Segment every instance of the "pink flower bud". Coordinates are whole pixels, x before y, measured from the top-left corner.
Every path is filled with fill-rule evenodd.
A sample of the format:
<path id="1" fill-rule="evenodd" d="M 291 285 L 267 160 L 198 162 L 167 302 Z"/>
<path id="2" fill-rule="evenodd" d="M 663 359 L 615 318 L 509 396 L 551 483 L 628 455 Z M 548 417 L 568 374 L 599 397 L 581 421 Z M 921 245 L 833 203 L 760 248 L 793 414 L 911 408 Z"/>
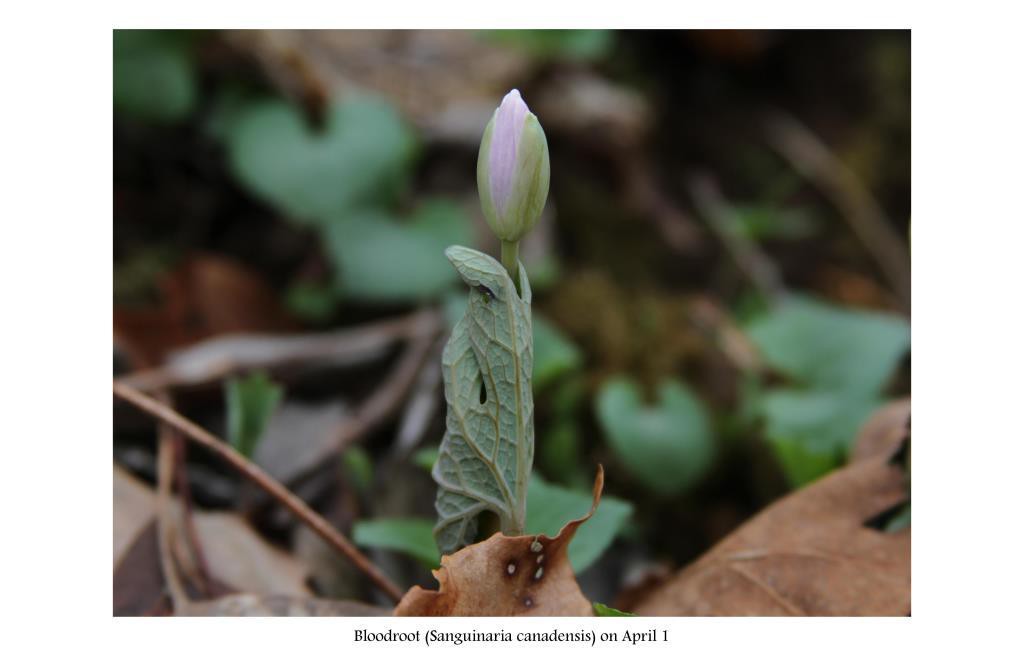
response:
<path id="1" fill-rule="evenodd" d="M 546 138 L 535 115 L 531 113 L 517 90 L 513 89 L 505 97 L 485 130 L 478 161 L 478 187 L 485 216 L 492 230 L 503 241 L 517 241 L 535 225 L 545 204 L 549 185 L 549 159 Z"/>

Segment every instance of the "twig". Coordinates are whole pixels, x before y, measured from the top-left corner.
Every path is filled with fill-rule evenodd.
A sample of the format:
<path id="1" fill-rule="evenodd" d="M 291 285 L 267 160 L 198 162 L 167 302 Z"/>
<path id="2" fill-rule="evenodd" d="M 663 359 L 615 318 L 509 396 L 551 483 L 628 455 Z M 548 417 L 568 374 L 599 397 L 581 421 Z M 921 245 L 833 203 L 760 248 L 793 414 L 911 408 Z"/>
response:
<path id="1" fill-rule="evenodd" d="M 418 337 L 412 340 L 396 365 L 378 389 L 361 404 L 353 416 L 342 423 L 336 432 L 334 447 L 340 453 L 352 442 L 366 435 L 395 412 L 412 386 L 421 367 L 427 357 L 435 339 L 433 335 Z"/>
<path id="2" fill-rule="evenodd" d="M 763 370 L 764 366 L 757 349 L 749 338 L 723 308 L 711 298 L 698 294 L 688 303 L 688 313 L 695 326 L 709 336 L 729 362 L 742 373 L 757 373 Z"/>
<path id="3" fill-rule="evenodd" d="M 833 202 L 865 248 L 877 263 L 907 312 L 910 310 L 911 280 L 909 249 L 900 234 L 896 232 L 879 204 L 853 171 L 840 161 L 814 133 L 791 115 L 778 111 L 768 115 L 765 120 L 768 141 L 796 170 L 813 183 Z"/>
<path id="4" fill-rule="evenodd" d="M 617 161 L 619 176 L 625 187 L 627 199 L 635 209 L 652 221 L 668 246 L 679 254 L 691 256 L 698 252 L 703 241 L 703 234 L 697 222 L 666 195 L 657 184 L 647 161 L 636 154 L 628 155 Z"/>
<path id="5" fill-rule="evenodd" d="M 437 409 L 440 399 L 440 386 L 442 382 L 441 357 L 445 340 L 439 338 L 428 354 L 433 360 L 424 362 L 417 377 L 411 394 L 403 411 L 391 452 L 393 457 L 404 458 L 419 444 Z"/>
<path id="6" fill-rule="evenodd" d="M 199 385 L 217 381 L 234 374 L 257 368 L 273 369 L 328 359 L 333 363 L 366 360 L 403 338 L 414 338 L 435 333 L 441 327 L 441 316 L 436 310 L 428 309 L 400 317 L 338 332 L 290 335 L 233 334 L 210 339 L 174 353 L 164 366 L 140 371 L 119 378 L 123 383 L 144 391 L 152 392 L 164 388 Z"/>
<path id="7" fill-rule="evenodd" d="M 192 507 L 193 502 L 187 474 L 187 446 L 180 432 L 172 430 L 175 456 L 175 469 L 174 473 L 178 493 L 181 500 L 185 533 L 196 567 L 196 580 L 202 593 L 208 596 L 211 576 L 208 565 L 195 524 Z"/>
<path id="8" fill-rule="evenodd" d="M 768 301 L 775 303 L 785 295 L 785 289 L 775 264 L 762 252 L 758 246 L 736 230 L 733 211 L 710 177 L 701 175 L 689 179 L 689 189 L 697 207 L 739 268 Z"/>
<path id="9" fill-rule="evenodd" d="M 174 430 L 166 424 L 160 424 L 159 429 L 157 473 L 158 490 L 157 495 L 157 534 L 159 558 L 162 572 L 175 615 L 185 611 L 190 601 L 181 579 L 174 559 L 172 541 L 176 530 L 172 520 L 171 489 L 174 471 Z"/>
<path id="10" fill-rule="evenodd" d="M 402 598 L 402 592 L 353 545 L 349 540 L 293 493 L 253 463 L 223 441 L 185 417 L 133 387 L 114 380 L 113 391 L 115 395 L 180 431 L 189 438 L 200 444 L 231 465 L 248 479 L 269 493 L 334 548 L 346 556 L 382 590 L 396 602 Z"/>

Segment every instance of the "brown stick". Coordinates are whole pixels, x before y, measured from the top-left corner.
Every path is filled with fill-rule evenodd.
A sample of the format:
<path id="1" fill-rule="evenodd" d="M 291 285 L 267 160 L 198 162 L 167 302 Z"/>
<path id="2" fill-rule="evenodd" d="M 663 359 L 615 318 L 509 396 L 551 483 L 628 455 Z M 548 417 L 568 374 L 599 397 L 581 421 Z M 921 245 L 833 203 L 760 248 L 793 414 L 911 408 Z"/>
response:
<path id="1" fill-rule="evenodd" d="M 185 531 L 185 535 L 194 558 L 196 569 L 195 579 L 201 592 L 208 597 L 211 576 L 193 516 L 193 502 L 187 474 L 187 446 L 181 432 L 165 426 L 173 435 L 175 458 L 175 468 L 174 473 L 177 489 L 182 506 L 182 513 Z"/>
<path id="2" fill-rule="evenodd" d="M 756 244 L 735 231 L 730 206 L 720 192 L 712 179 L 706 175 L 690 177 L 689 188 L 695 203 L 736 264 L 767 301 L 776 303 L 785 295 L 785 289 L 777 267 L 760 249 Z"/>
<path id="3" fill-rule="evenodd" d="M 376 585 L 397 603 L 402 597 L 402 592 L 343 535 L 298 497 L 256 465 L 236 451 L 225 442 L 170 408 L 132 387 L 113 380 L 113 391 L 115 395 L 180 431 L 194 441 L 202 445 L 227 462 L 248 479 L 269 493 L 330 545 L 350 559 Z"/>
<path id="4" fill-rule="evenodd" d="M 877 263 L 899 299 L 905 311 L 910 312 L 911 286 L 910 254 L 906 243 L 901 235 L 895 231 L 881 206 L 852 170 L 840 161 L 816 135 L 793 116 L 780 112 L 773 112 L 766 117 L 767 137 L 771 145 L 799 172 L 814 184 L 833 202 L 867 251 Z"/>
<path id="5" fill-rule="evenodd" d="M 174 429 L 162 423 L 158 428 L 157 495 L 157 539 L 160 565 L 174 614 L 178 614 L 185 610 L 190 602 L 177 568 L 173 553 L 173 539 L 177 531 L 172 520 L 172 485 L 174 470 Z"/>
<path id="6" fill-rule="evenodd" d="M 335 434 L 335 447 L 340 453 L 352 442 L 362 437 L 389 418 L 402 403 L 406 394 L 411 388 L 434 343 L 434 334 L 413 339 L 393 369 L 379 388 L 361 404 L 353 416 L 340 425 Z"/>
<path id="7" fill-rule="evenodd" d="M 139 371 L 120 377 L 121 382 L 146 392 L 154 392 L 160 389 L 207 384 L 250 369 L 273 370 L 314 361 L 362 361 L 384 351 L 394 343 L 406 338 L 434 335 L 443 323 L 437 310 L 426 309 L 400 317 L 334 332 L 288 335 L 238 334 L 211 338 L 176 352 L 163 366 Z"/>

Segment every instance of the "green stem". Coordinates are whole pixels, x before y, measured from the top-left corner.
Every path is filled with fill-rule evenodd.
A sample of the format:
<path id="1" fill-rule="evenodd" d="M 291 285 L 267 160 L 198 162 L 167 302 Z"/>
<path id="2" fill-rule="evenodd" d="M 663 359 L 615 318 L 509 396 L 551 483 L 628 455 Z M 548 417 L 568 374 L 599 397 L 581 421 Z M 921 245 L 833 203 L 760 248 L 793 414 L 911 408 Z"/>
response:
<path id="1" fill-rule="evenodd" d="M 518 294 L 519 290 L 518 267 L 519 263 L 518 259 L 519 243 L 518 241 L 511 242 L 501 241 L 501 262 L 509 274 L 515 286 Z"/>

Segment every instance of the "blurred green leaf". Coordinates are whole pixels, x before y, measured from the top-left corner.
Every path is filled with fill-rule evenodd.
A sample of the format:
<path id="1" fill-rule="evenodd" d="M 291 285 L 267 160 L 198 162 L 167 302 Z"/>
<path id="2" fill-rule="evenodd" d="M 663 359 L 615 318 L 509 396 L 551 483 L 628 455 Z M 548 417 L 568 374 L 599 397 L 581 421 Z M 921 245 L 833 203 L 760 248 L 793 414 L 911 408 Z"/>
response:
<path id="1" fill-rule="evenodd" d="M 792 486 L 800 486 L 810 482 L 842 464 L 846 456 L 847 448 L 860 426 L 880 404 L 880 400 L 843 393 L 775 389 L 767 392 L 761 400 L 761 411 L 765 419 L 765 434 Z"/>
<path id="2" fill-rule="evenodd" d="M 226 381 L 225 391 L 227 406 L 227 426 L 228 440 L 235 449 L 248 458 L 251 458 L 271 416 L 283 397 L 283 388 L 271 381 L 264 373 L 256 372 L 244 378 L 231 378 Z"/>
<path id="3" fill-rule="evenodd" d="M 561 376 L 580 367 L 582 363 L 582 354 L 573 342 L 569 339 L 552 323 L 535 311 L 532 318 L 534 346 L 533 383 L 534 392 L 538 393 Z"/>
<path id="4" fill-rule="evenodd" d="M 887 532 L 897 532 L 905 529 L 911 526 L 911 504 L 907 503 L 886 523 L 884 530 Z"/>
<path id="5" fill-rule="evenodd" d="M 735 231 L 754 241 L 773 239 L 793 240 L 806 238 L 817 232 L 820 226 L 806 209 L 794 208 L 783 208 L 771 206 L 750 205 L 734 207 Z"/>
<path id="6" fill-rule="evenodd" d="M 422 204 L 408 221 L 402 222 L 383 212 L 367 210 L 336 219 L 324 229 L 327 253 L 335 266 L 338 291 L 345 296 L 360 300 L 392 303 L 433 299 L 444 293 L 457 280 L 457 275 L 443 255 L 449 245 L 469 243 L 469 219 L 458 205 L 444 201 L 434 201 Z"/>
<path id="7" fill-rule="evenodd" d="M 625 612 L 598 602 L 594 602 L 593 607 L 595 616 L 600 617 L 636 617 L 634 613 Z"/>
<path id="8" fill-rule="evenodd" d="M 898 316 L 843 309 L 811 299 L 795 299 L 756 319 L 746 330 L 769 366 L 792 379 L 799 386 L 771 388 L 758 395 L 753 407 L 765 420 L 765 435 L 790 483 L 795 486 L 804 485 L 841 465 L 860 426 L 881 403 L 881 390 L 910 346 L 910 326 Z"/>
<path id="9" fill-rule="evenodd" d="M 415 150 L 414 134 L 390 104 L 376 97 L 362 96 L 334 103 L 328 108 L 323 128 L 318 130 L 309 125 L 298 109 L 283 101 L 275 100 L 252 103 L 242 109 L 236 109 L 228 116 L 233 126 L 224 129 L 230 164 L 239 181 L 257 195 L 299 221 L 317 223 L 359 207 L 390 202 L 405 181 Z"/>
<path id="10" fill-rule="evenodd" d="M 439 568 L 440 563 L 440 554 L 434 541 L 433 530 L 434 522 L 424 518 L 403 518 L 383 519 L 357 521 L 353 526 L 352 537 L 356 544 L 365 547 L 386 549 L 410 555 L 431 569 Z"/>
<path id="11" fill-rule="evenodd" d="M 570 483 L 574 485 L 582 478 L 581 458 L 582 454 L 581 435 L 577 421 L 571 416 L 562 416 L 555 420 L 546 430 L 538 447 L 541 458 L 541 463 L 547 475 L 563 483 Z"/>
<path id="12" fill-rule="evenodd" d="M 592 493 L 571 490 L 545 482 L 534 471 L 528 485 L 526 531 L 531 534 L 543 534 L 554 537 L 569 520 L 579 519 L 589 511 L 592 501 Z M 597 560 L 614 539 L 633 512 L 632 504 L 621 499 L 605 495 L 591 518 L 579 528 L 569 546 L 568 552 L 571 565 L 578 575 Z"/>
<path id="13" fill-rule="evenodd" d="M 285 297 L 285 304 L 289 311 L 302 320 L 312 323 L 321 323 L 329 320 L 335 311 L 337 297 L 334 288 L 329 285 L 324 285 L 312 283 L 296 283 L 287 290 Z"/>
<path id="14" fill-rule="evenodd" d="M 556 535 L 565 524 L 584 515 L 589 511 L 593 495 L 586 491 L 569 489 L 546 482 L 534 470 L 528 485 L 526 531 L 531 534 Z M 570 562 L 578 574 L 595 562 L 623 528 L 633 511 L 632 505 L 625 500 L 605 495 L 591 519 L 580 527 L 569 547 Z M 437 457 L 437 448 L 427 448 L 419 451 L 413 458 L 414 463 L 427 471 L 431 470 Z"/>
<path id="15" fill-rule="evenodd" d="M 362 447 L 354 446 L 346 450 L 342 455 L 341 461 L 347 478 L 351 481 L 359 492 L 364 493 L 368 492 L 372 485 L 373 479 L 373 462 L 369 454 Z"/>
<path id="16" fill-rule="evenodd" d="M 439 455 L 439 451 L 438 447 L 429 447 L 418 450 L 413 456 L 412 459 L 413 464 L 429 472 L 431 471 Z"/>
<path id="17" fill-rule="evenodd" d="M 910 346 L 910 328 L 906 321 L 896 315 L 844 309 L 810 298 L 793 298 L 749 325 L 746 331 L 768 364 L 794 380 L 815 388 L 863 394 L 875 393 L 883 386 Z"/>
<path id="18" fill-rule="evenodd" d="M 198 87 L 188 37 L 182 33 L 175 31 L 149 30 L 115 30 L 113 34 L 113 101 L 115 110 L 150 122 L 167 123 L 181 120 L 191 112 L 195 105 Z"/>
<path id="19" fill-rule="evenodd" d="M 513 29 L 484 31 L 483 36 L 490 41 L 519 50 L 538 60 L 552 60 L 561 59 L 579 61 L 591 61 L 599 59 L 607 55 L 614 44 L 614 34 L 611 30 L 567 29 Z"/>
<path id="20" fill-rule="evenodd" d="M 620 377 L 609 380 L 602 386 L 597 398 L 598 419 L 619 461 L 654 492 L 665 497 L 681 494 L 697 483 L 711 466 L 714 454 L 714 443 L 705 407 L 687 387 L 675 380 L 664 381 L 658 388 L 656 404 L 644 404 L 639 388 L 629 379 Z"/>

